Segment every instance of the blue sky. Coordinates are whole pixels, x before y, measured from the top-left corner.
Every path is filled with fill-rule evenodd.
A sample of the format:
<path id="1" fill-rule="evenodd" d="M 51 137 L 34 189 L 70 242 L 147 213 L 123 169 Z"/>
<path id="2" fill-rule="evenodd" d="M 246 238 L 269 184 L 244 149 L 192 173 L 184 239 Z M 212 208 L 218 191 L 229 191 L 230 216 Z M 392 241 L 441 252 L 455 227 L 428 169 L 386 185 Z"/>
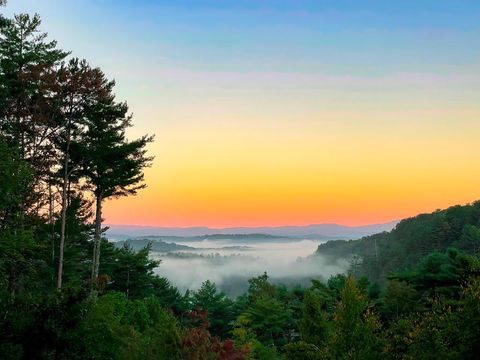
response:
<path id="1" fill-rule="evenodd" d="M 135 198 L 118 200 L 107 206 L 107 218 L 116 223 L 128 223 L 133 210 L 142 223 L 162 225 L 237 225 L 300 224 L 312 222 L 340 222 L 354 224 L 386 221 L 480 198 L 480 171 L 474 166 L 480 153 L 480 1 L 261 1 L 216 1 L 10 0 L 4 11 L 9 15 L 20 12 L 39 12 L 44 22 L 42 28 L 75 56 L 85 58 L 117 81 L 116 91 L 119 99 L 127 100 L 134 115 L 135 127 L 130 130 L 131 137 L 154 132 L 157 140 L 149 149 L 155 157 L 154 167 L 147 170 L 148 189 Z"/>
<path id="2" fill-rule="evenodd" d="M 480 26 L 480 2 L 476 1 L 143 1 L 67 1 L 37 0 L 33 1 L 11 0 L 6 12 L 37 11 L 45 18 L 45 27 L 54 31 L 56 37 L 76 54 L 112 62 L 111 57 L 121 56 L 133 59 L 148 55 L 152 61 L 179 64 L 188 68 L 245 71 L 270 69 L 315 72 L 323 71 L 347 73 L 382 73 L 407 69 L 413 71 L 447 71 L 457 64 L 475 63 L 478 59 Z"/>

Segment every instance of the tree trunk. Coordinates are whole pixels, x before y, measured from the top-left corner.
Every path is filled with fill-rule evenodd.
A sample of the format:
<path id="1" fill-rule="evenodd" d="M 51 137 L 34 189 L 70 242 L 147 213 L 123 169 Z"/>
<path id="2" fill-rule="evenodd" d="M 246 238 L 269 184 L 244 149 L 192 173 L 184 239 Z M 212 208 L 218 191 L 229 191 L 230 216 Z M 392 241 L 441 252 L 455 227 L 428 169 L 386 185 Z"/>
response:
<path id="1" fill-rule="evenodd" d="M 51 177 L 49 180 L 49 221 L 51 233 L 50 234 L 52 246 L 52 268 L 54 267 L 55 263 L 55 233 L 54 212 L 54 206 L 53 202 L 54 202 L 52 190 Z M 54 276 L 52 273 L 52 284 L 54 281 Z"/>
<path id="2" fill-rule="evenodd" d="M 101 193 L 96 196 L 96 211 L 95 222 L 94 245 L 93 259 L 92 274 L 92 279 L 98 278 L 99 272 L 100 251 L 101 243 L 101 235 L 102 213 L 102 205 L 103 197 Z"/>
<path id="3" fill-rule="evenodd" d="M 59 257 L 57 277 L 57 289 L 61 289 L 62 285 L 63 271 L 64 249 L 65 245 L 66 218 L 67 202 L 68 176 L 69 146 L 70 148 L 70 125 L 67 132 L 67 146 L 65 155 L 64 166 L 64 172 L 62 188 L 62 198 L 61 221 L 61 229 L 60 240 Z"/>
<path id="4" fill-rule="evenodd" d="M 57 289 L 61 289 L 62 285 L 63 269 L 64 249 L 65 243 L 66 216 L 67 200 L 66 202 L 67 182 L 68 181 L 67 174 L 67 170 L 65 170 L 62 189 L 62 199 L 61 222 L 61 229 L 60 240 L 59 257 L 57 277 Z"/>

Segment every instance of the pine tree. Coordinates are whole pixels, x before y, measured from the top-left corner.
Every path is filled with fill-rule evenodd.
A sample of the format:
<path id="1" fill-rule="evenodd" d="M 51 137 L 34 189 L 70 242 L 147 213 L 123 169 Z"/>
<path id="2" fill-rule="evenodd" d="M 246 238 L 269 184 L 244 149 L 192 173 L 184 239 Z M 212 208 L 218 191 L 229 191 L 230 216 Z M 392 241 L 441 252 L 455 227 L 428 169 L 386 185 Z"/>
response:
<path id="1" fill-rule="evenodd" d="M 86 182 L 94 194 L 95 198 L 95 221 L 94 248 L 92 272 L 92 278 L 96 278 L 99 274 L 102 214 L 103 200 L 131 195 L 135 195 L 137 191 L 145 187 L 143 169 L 151 163 L 152 158 L 147 156 L 145 147 L 154 137 L 146 135 L 130 142 L 126 137 L 125 131 L 131 124 L 131 116 L 127 115 L 128 107 L 126 103 L 117 103 L 113 94 L 114 81 L 106 81 L 106 77 L 102 74 L 102 84 L 104 92 L 92 101 L 86 109 L 86 122 L 87 130 L 83 136 L 81 146 L 83 156 L 83 173 L 86 177 Z"/>
<path id="2" fill-rule="evenodd" d="M 55 42 L 46 43 L 46 34 L 39 34 L 40 18 L 36 14 L 33 18 L 26 14 L 15 15 L 13 20 L 8 20 L 1 30 L 0 43 L 0 95 L 0 109 L 1 129 L 8 141 L 20 148 L 20 154 L 23 159 L 28 158 L 29 152 L 39 146 L 33 143 L 34 129 L 35 122 L 40 119 L 34 116 L 33 110 L 39 98 L 41 88 L 45 85 L 43 82 L 46 69 L 62 59 L 64 54 L 57 51 Z"/>
<path id="3" fill-rule="evenodd" d="M 301 310 L 301 316 L 299 320 L 299 327 L 301 338 L 304 342 L 320 346 L 324 345 L 328 337 L 329 328 L 328 319 L 328 304 L 331 295 L 329 294 L 327 289 L 323 285 L 323 288 L 317 289 L 308 289 L 305 293 Z"/>
<path id="4" fill-rule="evenodd" d="M 378 334 L 380 327 L 379 321 L 369 308 L 367 300 L 357 286 L 353 277 L 349 276 L 346 280 L 345 285 L 341 293 L 340 301 L 337 305 L 334 317 L 333 325 L 334 329 L 328 344 L 328 350 L 333 358 L 338 359 L 381 359 L 382 342 Z"/>
<path id="5" fill-rule="evenodd" d="M 26 14 L 15 15 L 13 20 L 7 20 L 0 29 L 0 132 L 11 146 L 18 147 L 20 158 L 28 163 L 34 172 L 35 180 L 27 199 L 21 199 L 22 207 L 26 210 L 31 210 L 38 212 L 43 203 L 39 200 L 45 197 L 41 190 L 52 165 L 52 157 L 54 150 L 51 140 L 56 131 L 55 120 L 55 90 L 55 70 L 61 60 L 67 56 L 67 52 L 57 49 L 56 41 L 47 41 L 47 34 L 39 32 L 41 22 L 38 15 L 31 17 Z"/>
<path id="6" fill-rule="evenodd" d="M 85 118 L 87 109 L 98 99 L 106 96 L 105 81 L 104 76 L 99 69 L 90 67 L 85 60 L 72 59 L 66 64 L 62 64 L 57 73 L 57 84 L 58 110 L 57 129 L 55 143 L 58 154 L 58 168 L 57 174 L 60 179 L 61 199 L 61 213 L 60 236 L 59 255 L 57 277 L 57 288 L 62 288 L 63 261 L 66 229 L 66 215 L 72 180 L 79 181 L 81 176 L 80 170 L 82 162 L 82 149 L 80 145 L 87 126 Z"/>
<path id="7" fill-rule="evenodd" d="M 201 288 L 193 294 L 194 305 L 197 306 L 201 309 L 207 311 L 208 315 L 207 316 L 210 324 L 209 329 L 212 334 L 221 337 L 228 333 L 232 327 L 230 323 L 234 321 L 233 313 L 233 301 L 228 298 L 223 292 L 219 291 L 214 283 L 208 280 L 203 282 Z"/>

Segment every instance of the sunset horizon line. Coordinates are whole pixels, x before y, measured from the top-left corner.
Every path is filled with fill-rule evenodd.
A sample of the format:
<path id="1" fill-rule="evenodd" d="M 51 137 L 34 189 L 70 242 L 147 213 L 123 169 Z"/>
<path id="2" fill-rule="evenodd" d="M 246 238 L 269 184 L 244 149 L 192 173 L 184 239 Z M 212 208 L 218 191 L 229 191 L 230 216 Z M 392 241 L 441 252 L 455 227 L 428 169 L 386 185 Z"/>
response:
<path id="1" fill-rule="evenodd" d="M 447 209 L 451 207 L 468 205 L 480 201 L 480 198 L 465 202 L 459 202 L 429 210 L 420 210 L 402 217 L 398 217 L 390 220 L 382 221 L 381 220 L 369 222 L 338 222 L 334 221 L 316 222 L 294 223 L 270 224 L 265 224 L 257 225 L 253 224 L 247 225 L 244 224 L 240 225 L 233 224 L 221 225 L 208 225 L 204 224 L 200 225 L 172 225 L 150 224 L 133 224 L 108 222 L 104 225 L 109 226 L 131 227 L 146 227 L 155 228 L 178 229 L 206 228 L 214 230 L 218 230 L 234 228 L 249 228 L 253 229 L 260 228 L 300 227 L 303 227 L 325 225 L 332 225 L 353 228 L 373 226 L 378 226 L 396 223 L 422 214 L 427 214 Z"/>
<path id="2" fill-rule="evenodd" d="M 363 223 L 356 225 L 347 224 L 343 223 L 331 222 L 319 222 L 315 223 L 295 224 L 267 225 L 232 225 L 220 226 L 198 225 L 187 225 L 183 226 L 167 225 L 133 224 L 117 223 L 106 223 L 105 226 L 139 227 L 163 228 L 178 229 L 205 228 L 207 228 L 214 230 L 218 230 L 234 228 L 249 228 L 253 229 L 258 228 L 268 228 L 291 227 L 303 227 L 325 225 L 332 225 L 346 227 L 351 228 L 384 225 L 392 223 L 397 223 L 403 219 L 397 219 L 383 222 Z"/>

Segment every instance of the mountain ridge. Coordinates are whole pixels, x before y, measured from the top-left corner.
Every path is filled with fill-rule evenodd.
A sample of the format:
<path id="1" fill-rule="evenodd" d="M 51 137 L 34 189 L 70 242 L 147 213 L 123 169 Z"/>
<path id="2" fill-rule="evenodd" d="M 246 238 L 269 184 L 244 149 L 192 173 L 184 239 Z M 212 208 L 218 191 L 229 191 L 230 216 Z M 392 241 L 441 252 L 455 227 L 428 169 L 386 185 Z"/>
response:
<path id="1" fill-rule="evenodd" d="M 354 239 L 380 232 L 392 230 L 399 221 L 392 221 L 384 223 L 364 225 L 360 226 L 350 226 L 333 223 L 325 223 L 305 225 L 267 226 L 251 227 L 233 227 L 219 228 L 196 226 L 198 227 L 170 227 L 154 226 L 132 225 L 109 225 L 106 237 L 131 236 L 201 236 L 225 234 L 233 234 L 244 235 L 253 233 L 267 235 L 293 237 L 312 237 L 335 238 Z"/>

